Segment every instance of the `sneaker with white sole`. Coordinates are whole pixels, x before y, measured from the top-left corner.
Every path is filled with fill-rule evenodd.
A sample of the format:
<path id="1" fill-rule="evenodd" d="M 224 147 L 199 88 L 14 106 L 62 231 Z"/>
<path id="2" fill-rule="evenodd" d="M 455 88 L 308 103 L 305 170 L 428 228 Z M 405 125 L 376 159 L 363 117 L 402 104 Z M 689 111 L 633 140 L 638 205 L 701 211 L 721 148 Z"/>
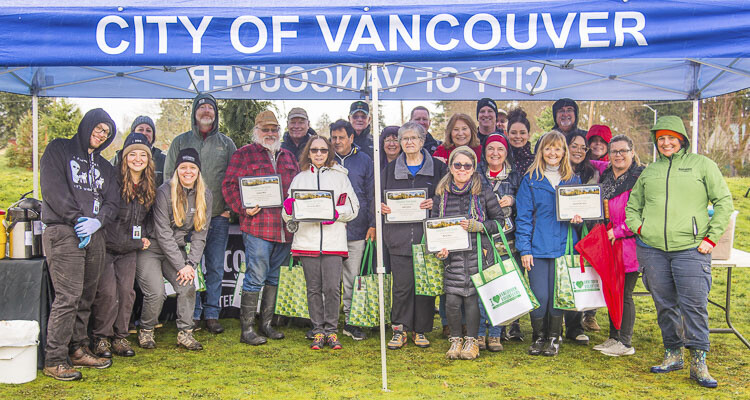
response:
<path id="1" fill-rule="evenodd" d="M 601 351 L 612 346 L 618 342 L 617 340 L 612 338 L 608 338 L 606 341 L 593 347 L 593 350 Z"/>
<path id="2" fill-rule="evenodd" d="M 635 351 L 634 347 L 627 347 L 619 341 L 613 345 L 601 351 L 601 353 L 610 356 L 619 356 L 634 355 Z"/>

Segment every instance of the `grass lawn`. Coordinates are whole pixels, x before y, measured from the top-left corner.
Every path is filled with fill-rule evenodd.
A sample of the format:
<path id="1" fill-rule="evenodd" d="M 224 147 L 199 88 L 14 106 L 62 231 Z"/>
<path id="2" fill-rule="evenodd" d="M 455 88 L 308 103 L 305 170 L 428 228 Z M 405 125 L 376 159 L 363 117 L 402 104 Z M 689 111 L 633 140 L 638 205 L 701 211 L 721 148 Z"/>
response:
<path id="1" fill-rule="evenodd" d="M 636 297 L 637 317 L 633 341 L 637 353 L 628 357 L 610 358 L 586 347 L 563 343 L 559 357 L 552 358 L 526 356 L 528 341 L 507 343 L 504 351 L 499 353 L 482 352 L 476 361 L 449 361 L 443 358 L 449 343 L 440 337 L 438 319 L 434 331 L 427 335 L 433 345 L 427 349 L 416 348 L 411 342 L 402 350 L 387 352 L 389 393 L 381 390 L 379 336 L 375 334 L 360 343 L 343 336 L 343 351 L 310 351 L 302 328 L 284 328 L 287 339 L 256 347 L 239 344 L 239 320 L 221 320 L 228 330 L 219 336 L 200 331 L 196 335 L 206 348 L 201 353 L 176 349 L 174 322 L 157 331 L 157 350 L 138 350 L 134 358 L 115 358 L 113 367 L 103 370 L 83 370 L 84 380 L 79 382 L 58 382 L 39 373 L 37 380 L 23 385 L 0 385 L 0 399 L 100 398 L 113 399 L 140 398 L 226 398 L 233 399 L 262 398 L 307 399 L 432 398 L 502 398 L 547 399 L 589 398 L 750 399 L 750 350 L 732 335 L 711 335 L 710 372 L 720 382 L 717 389 L 702 389 L 688 379 L 688 369 L 662 375 L 650 374 L 647 369 L 661 360 L 662 346 L 653 303 L 650 297 Z M 750 270 L 735 270 L 733 277 L 733 323 L 750 339 Z M 743 196 L 750 184 L 749 178 L 728 179 L 739 215 L 735 246 L 750 252 L 750 204 Z M 26 171 L 8 171 L 5 167 L 0 186 L 2 206 L 32 185 Z M 711 299 L 721 303 L 725 295 L 726 269 L 715 268 Z M 599 310 L 598 319 L 604 330 L 590 335 L 592 346 L 607 339 L 606 310 Z M 710 326 L 722 327 L 723 313 L 710 305 Z M 521 322 L 524 334 L 531 336 L 527 317 Z"/>

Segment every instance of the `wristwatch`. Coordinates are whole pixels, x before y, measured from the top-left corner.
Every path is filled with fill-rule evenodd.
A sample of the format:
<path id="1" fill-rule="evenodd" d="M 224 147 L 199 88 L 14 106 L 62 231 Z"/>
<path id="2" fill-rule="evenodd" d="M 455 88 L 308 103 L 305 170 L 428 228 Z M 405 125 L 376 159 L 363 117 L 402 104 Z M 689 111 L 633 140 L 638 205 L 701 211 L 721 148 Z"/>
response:
<path id="1" fill-rule="evenodd" d="M 187 262 L 186 260 L 186 265 L 188 265 L 194 268 L 195 268 L 195 263 L 192 261 L 188 260 Z"/>

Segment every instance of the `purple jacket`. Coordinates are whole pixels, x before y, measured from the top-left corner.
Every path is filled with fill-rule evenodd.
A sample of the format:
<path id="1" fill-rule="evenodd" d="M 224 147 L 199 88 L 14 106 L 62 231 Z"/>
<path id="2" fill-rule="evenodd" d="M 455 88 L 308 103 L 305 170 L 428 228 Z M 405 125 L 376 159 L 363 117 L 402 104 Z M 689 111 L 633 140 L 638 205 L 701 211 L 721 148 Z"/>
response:
<path id="1" fill-rule="evenodd" d="M 638 263 L 636 253 L 636 247 L 635 234 L 626 226 L 625 221 L 626 216 L 625 211 L 632 189 L 624 192 L 613 198 L 608 200 L 609 204 L 609 214 L 612 227 L 615 238 L 622 241 L 623 247 L 623 256 L 625 273 L 634 272 L 638 270 Z"/>

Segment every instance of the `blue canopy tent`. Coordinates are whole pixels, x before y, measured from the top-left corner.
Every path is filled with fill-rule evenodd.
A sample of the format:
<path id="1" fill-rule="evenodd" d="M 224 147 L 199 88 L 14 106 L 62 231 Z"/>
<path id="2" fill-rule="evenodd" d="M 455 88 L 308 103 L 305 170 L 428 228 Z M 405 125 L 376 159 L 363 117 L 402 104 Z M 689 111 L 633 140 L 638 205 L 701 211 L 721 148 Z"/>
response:
<path id="1" fill-rule="evenodd" d="M 745 0 L 650 0 L 567 1 L 547 0 L 479 2 L 475 0 L 408 0 L 405 6 L 382 0 L 329 0 L 324 3 L 298 0 L 266 0 L 261 7 L 235 0 L 181 0 L 158 6 L 148 0 L 124 0 L 114 7 L 107 0 L 5 0 L 0 9 L 0 90 L 33 96 L 35 122 L 37 96 L 72 97 L 191 98 L 206 91 L 219 98 L 287 99 L 338 99 L 467 100 L 483 97 L 520 100 L 552 100 L 564 97 L 587 100 L 693 100 L 693 146 L 697 146 L 699 100 L 750 87 L 750 4 Z M 374 134 L 379 134 L 376 104 L 373 108 Z M 387 388 L 383 363 L 383 388 Z M 34 160 L 38 159 L 35 139 Z"/>

